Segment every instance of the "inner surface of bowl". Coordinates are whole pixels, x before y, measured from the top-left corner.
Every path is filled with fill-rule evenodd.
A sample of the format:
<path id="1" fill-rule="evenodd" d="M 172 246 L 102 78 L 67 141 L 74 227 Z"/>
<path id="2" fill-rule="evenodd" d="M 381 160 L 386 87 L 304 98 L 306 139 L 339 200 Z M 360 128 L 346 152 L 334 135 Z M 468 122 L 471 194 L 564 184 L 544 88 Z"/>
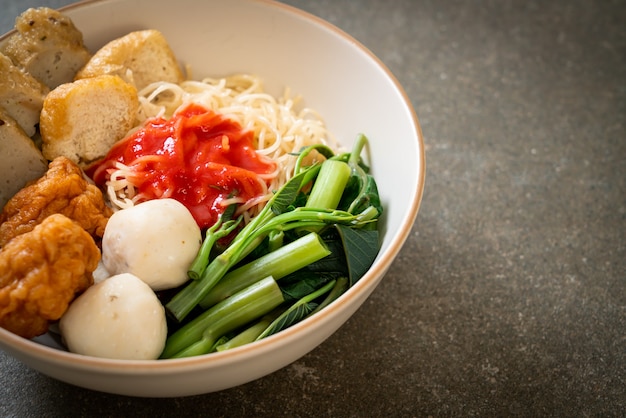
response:
<path id="1" fill-rule="evenodd" d="M 385 209 L 382 224 L 382 245 L 379 255 L 368 273 L 335 303 L 316 315 L 272 337 L 237 349 L 188 359 L 147 361 L 125 361 L 91 358 L 62 351 L 58 341 L 49 335 L 38 338 L 38 342 L 27 341 L 0 328 L 0 347 L 28 365 L 55 378 L 90 389 L 135 396 L 183 396 L 220 390 L 253 380 L 287 365 L 316 347 L 335 331 L 353 314 L 379 283 L 407 237 L 417 214 L 424 184 L 424 152 L 420 128 L 410 103 L 400 85 L 382 63 L 357 41 L 326 22 L 291 7 L 272 2 L 248 0 L 218 1 L 170 0 L 105 0 L 84 2 L 62 9 L 83 33 L 86 45 L 93 52 L 109 41 L 134 30 L 153 28 L 163 33 L 182 64 L 191 68 L 191 78 L 217 77 L 234 73 L 252 73 L 261 76 L 269 93 L 279 97 L 285 88 L 304 98 L 304 105 L 318 111 L 338 140 L 348 149 L 358 133 L 363 132 L 370 140 L 369 159 Z"/>

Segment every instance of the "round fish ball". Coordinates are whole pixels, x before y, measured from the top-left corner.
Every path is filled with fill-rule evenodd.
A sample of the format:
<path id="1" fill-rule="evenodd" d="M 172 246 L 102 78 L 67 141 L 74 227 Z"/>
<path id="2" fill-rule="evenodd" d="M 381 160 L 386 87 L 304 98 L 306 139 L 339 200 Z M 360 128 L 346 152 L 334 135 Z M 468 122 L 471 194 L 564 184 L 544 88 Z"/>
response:
<path id="1" fill-rule="evenodd" d="M 187 271 L 200 248 L 202 240 L 201 230 L 188 209 L 181 203 L 173 199 L 157 199 L 141 203 L 135 206 L 115 212 L 109 219 L 103 236 L 102 247 L 102 261 L 105 268 L 111 275 L 123 273 L 132 273 L 144 281 L 154 290 L 163 290 L 180 286 L 188 280 Z"/>
<path id="2" fill-rule="evenodd" d="M 78 354 L 111 359 L 142 360 L 157 359 L 163 350 L 167 336 L 167 327 L 165 310 L 152 289 L 136 276 L 127 273 L 113 276 L 90 287 L 74 301 L 60 320 L 59 327 L 62 336 L 70 351 Z"/>

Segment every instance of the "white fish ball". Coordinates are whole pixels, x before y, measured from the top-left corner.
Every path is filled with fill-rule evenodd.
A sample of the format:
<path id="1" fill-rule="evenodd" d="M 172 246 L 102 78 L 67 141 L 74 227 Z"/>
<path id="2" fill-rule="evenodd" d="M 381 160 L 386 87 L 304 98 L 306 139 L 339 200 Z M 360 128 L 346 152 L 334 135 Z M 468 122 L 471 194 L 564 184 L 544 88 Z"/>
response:
<path id="1" fill-rule="evenodd" d="M 108 221 L 102 241 L 102 261 L 106 270 L 111 274 L 132 273 L 144 281 L 154 290 L 160 290 L 177 287 L 188 280 L 187 271 L 201 246 L 202 239 L 201 230 L 187 208 L 181 203 L 173 199 L 157 199 L 141 203 L 135 206 L 115 212 Z"/>
<path id="2" fill-rule="evenodd" d="M 165 310 L 152 289 L 145 283 L 134 275 L 126 273 L 113 276 L 91 286 L 72 303 L 59 322 L 61 334 L 70 351 L 75 353 L 102 358 L 134 360 L 144 360 L 157 359 L 163 350 L 167 336 L 167 326 Z"/>

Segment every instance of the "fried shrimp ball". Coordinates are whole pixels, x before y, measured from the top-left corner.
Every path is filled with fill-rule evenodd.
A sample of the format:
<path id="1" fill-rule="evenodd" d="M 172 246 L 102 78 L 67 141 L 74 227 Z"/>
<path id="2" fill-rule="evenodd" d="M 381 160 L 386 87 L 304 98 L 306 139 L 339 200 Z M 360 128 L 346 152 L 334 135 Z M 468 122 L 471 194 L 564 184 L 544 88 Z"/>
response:
<path id="1" fill-rule="evenodd" d="M 15 237 L 31 230 L 51 214 L 60 213 L 75 221 L 90 234 L 95 237 L 102 237 L 107 222 L 112 213 L 111 209 L 106 205 L 101 191 L 94 185 L 90 183 L 84 178 L 82 170 L 74 163 L 65 157 L 58 157 L 51 162 L 47 172 L 38 180 L 28 185 L 12 197 L 6 204 L 0 216 L 0 247 L 2 247 Z"/>
<path id="2" fill-rule="evenodd" d="M 32 338 L 47 332 L 49 323 L 60 318 L 77 295 L 93 284 L 92 273 L 100 260 L 100 252 L 93 239 L 82 227 L 64 215 L 55 214 L 46 218 L 31 231 L 18 236 L 5 245 L 0 252 L 0 326 L 25 338 Z"/>

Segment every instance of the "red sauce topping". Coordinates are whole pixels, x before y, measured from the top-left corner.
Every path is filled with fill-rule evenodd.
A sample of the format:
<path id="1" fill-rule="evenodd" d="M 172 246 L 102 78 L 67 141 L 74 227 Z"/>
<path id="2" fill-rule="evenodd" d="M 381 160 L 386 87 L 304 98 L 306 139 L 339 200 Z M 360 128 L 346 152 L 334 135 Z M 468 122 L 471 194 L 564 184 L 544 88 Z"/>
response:
<path id="1" fill-rule="evenodd" d="M 258 155 L 254 147 L 252 132 L 246 131 L 235 121 L 198 105 L 192 104 L 178 112 L 170 119 L 154 118 L 146 122 L 142 128 L 114 145 L 105 158 L 88 168 L 87 173 L 99 186 L 103 186 L 109 178 L 116 161 L 127 165 L 133 174 L 126 177 L 146 200 L 168 197 L 178 200 L 188 208 L 201 228 L 212 226 L 225 208 L 219 203 L 231 195 L 247 200 L 266 194 L 265 184 L 257 175 L 274 173 L 277 164 Z"/>

